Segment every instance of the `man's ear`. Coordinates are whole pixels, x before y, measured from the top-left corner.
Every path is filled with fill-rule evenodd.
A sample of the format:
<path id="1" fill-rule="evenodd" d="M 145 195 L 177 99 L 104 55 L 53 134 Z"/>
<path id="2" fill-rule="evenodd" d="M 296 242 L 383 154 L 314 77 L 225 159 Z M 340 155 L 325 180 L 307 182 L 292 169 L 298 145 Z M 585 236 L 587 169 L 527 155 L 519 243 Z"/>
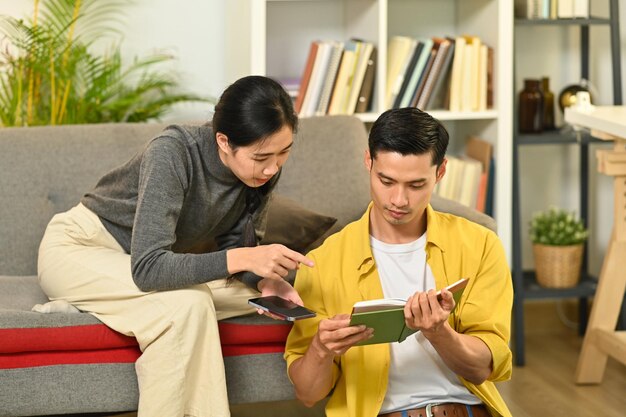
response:
<path id="1" fill-rule="evenodd" d="M 368 171 L 371 171 L 372 165 L 372 160 L 370 152 L 367 148 L 365 151 L 364 160 L 364 162 L 365 166 Z"/>
<path id="2" fill-rule="evenodd" d="M 444 158 L 437 171 L 436 179 L 436 183 L 438 183 L 444 176 L 446 172 L 447 158 Z"/>
<path id="3" fill-rule="evenodd" d="M 228 137 L 224 134 L 220 132 L 217 132 L 215 136 L 216 137 L 216 141 L 221 151 L 227 154 L 231 151 L 231 146 L 230 148 Z"/>

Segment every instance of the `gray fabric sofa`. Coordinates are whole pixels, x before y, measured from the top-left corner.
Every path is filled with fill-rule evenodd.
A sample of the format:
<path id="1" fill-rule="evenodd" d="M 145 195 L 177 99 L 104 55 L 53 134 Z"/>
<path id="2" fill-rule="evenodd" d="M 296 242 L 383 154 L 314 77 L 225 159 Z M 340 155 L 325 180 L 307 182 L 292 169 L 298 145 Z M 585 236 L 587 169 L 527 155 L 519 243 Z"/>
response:
<path id="1" fill-rule="evenodd" d="M 26 416 L 50 414 L 77 414 L 130 411 L 136 409 L 138 393 L 132 356 L 140 354 L 131 339 L 113 334 L 91 315 L 83 313 L 63 313 L 43 314 L 30 311 L 33 306 L 47 301 L 36 280 L 38 245 L 48 222 L 54 214 L 71 208 L 104 172 L 128 159 L 165 126 L 157 124 L 109 124 L 73 126 L 0 129 L 0 309 L 0 416 Z M 337 218 L 333 231 L 359 217 L 369 201 L 368 177 L 362 164 L 368 136 L 360 119 L 347 116 L 325 116 L 302 120 L 292 153 L 284 169 L 277 193 L 293 200 L 308 210 Z M 232 404 L 286 400 L 294 398 L 293 390 L 287 378 L 281 351 L 289 324 L 255 315 L 223 321 L 224 331 L 265 335 L 267 326 L 277 326 L 276 339 L 227 342 L 223 339 L 229 399 Z M 433 204 L 436 209 L 460 214 L 494 229 L 493 219 L 457 204 L 435 198 Z M 103 340 L 114 340 L 108 346 Z M 63 338 L 74 339 L 67 344 Z"/>

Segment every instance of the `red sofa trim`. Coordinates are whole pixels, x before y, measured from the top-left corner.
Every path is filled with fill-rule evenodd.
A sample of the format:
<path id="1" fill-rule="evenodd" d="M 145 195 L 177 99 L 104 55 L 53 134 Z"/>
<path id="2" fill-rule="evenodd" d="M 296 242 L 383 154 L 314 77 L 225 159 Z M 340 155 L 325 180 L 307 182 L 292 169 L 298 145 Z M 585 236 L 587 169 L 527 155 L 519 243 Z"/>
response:
<path id="1" fill-rule="evenodd" d="M 219 333 L 222 346 L 229 345 L 254 345 L 278 343 L 283 346 L 292 327 L 291 323 L 287 323 L 277 322 L 276 324 L 260 325 L 223 322 L 218 322 Z"/>
<path id="2" fill-rule="evenodd" d="M 137 345 L 133 347 L 128 347 L 108 349 L 88 350 L 55 351 L 37 352 L 27 352 L 7 354 L 0 354 L 0 369 L 11 369 L 61 365 L 80 364 L 121 363 L 133 363 L 138 359 L 141 353 Z"/>
<path id="3" fill-rule="evenodd" d="M 97 350 L 133 346 L 138 346 L 135 338 L 126 336 L 114 331 L 103 324 L 86 325 L 61 327 L 33 328 L 20 328 L 0 329 L 0 353 L 6 353 L 79 350 Z"/>

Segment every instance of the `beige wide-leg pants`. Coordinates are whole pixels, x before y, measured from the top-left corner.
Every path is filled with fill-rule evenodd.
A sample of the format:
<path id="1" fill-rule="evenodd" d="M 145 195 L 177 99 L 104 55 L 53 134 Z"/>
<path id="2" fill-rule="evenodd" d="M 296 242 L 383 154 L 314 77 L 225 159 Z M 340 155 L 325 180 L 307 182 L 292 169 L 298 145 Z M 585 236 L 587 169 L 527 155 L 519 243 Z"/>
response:
<path id="1" fill-rule="evenodd" d="M 226 286 L 226 279 L 178 290 L 143 292 L 136 287 L 131 276 L 130 257 L 104 227 L 98 217 L 80 203 L 67 212 L 55 215 L 47 228 L 39 249 L 38 271 L 41 286 L 51 300 L 66 300 L 81 310 L 91 313 L 114 330 L 137 339 L 143 353 L 136 363 L 140 395 L 138 417 L 181 417 L 185 415 L 197 417 L 229 416 L 224 369 L 217 324 L 217 320 L 255 312 L 247 304 L 247 299 L 259 295 L 238 281 Z"/>

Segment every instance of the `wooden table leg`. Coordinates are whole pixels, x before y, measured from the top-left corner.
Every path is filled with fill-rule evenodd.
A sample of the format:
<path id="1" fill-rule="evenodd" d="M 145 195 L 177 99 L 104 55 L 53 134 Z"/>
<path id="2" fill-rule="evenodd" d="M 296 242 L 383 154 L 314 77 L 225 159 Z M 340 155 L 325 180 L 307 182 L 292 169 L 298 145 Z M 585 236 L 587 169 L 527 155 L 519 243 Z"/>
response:
<path id="1" fill-rule="evenodd" d="M 575 380 L 580 384 L 596 384 L 602 381 L 607 361 L 609 355 L 626 364 L 626 332 L 616 332 L 615 330 L 626 285 L 626 242 L 618 242 L 612 237 L 602 268 L 593 304 L 591 315 L 578 363 Z"/>
<path id="2" fill-rule="evenodd" d="M 602 381 L 608 357 L 613 357 L 626 365 L 626 331 L 615 331 L 626 287 L 626 174 L 623 141 L 618 141 L 615 150 L 611 152 L 599 152 L 599 169 L 602 173 L 615 176 L 614 185 L 614 223 L 613 230 L 607 253 L 603 263 L 593 304 L 591 315 L 578 363 L 575 379 L 576 383 L 585 384 L 596 384 Z"/>

